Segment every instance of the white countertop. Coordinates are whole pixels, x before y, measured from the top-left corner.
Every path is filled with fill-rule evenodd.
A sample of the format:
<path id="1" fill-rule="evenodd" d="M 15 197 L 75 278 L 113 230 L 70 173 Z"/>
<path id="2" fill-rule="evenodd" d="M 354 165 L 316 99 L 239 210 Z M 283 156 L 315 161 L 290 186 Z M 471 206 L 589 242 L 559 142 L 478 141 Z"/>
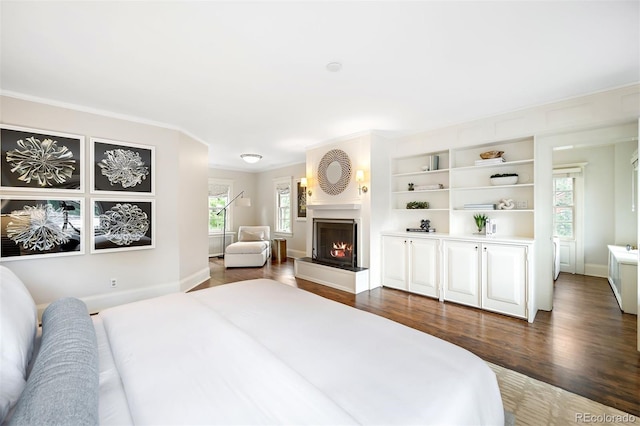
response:
<path id="1" fill-rule="evenodd" d="M 619 263 L 623 263 L 637 265 L 638 263 L 638 250 L 627 251 L 626 247 L 622 246 L 608 245 L 610 251 L 616 258 Z"/>
<path id="2" fill-rule="evenodd" d="M 430 238 L 454 240 L 472 241 L 481 242 L 490 242 L 524 244 L 530 244 L 534 243 L 534 239 L 530 238 L 507 236 L 495 235 L 491 236 L 470 234 L 458 234 L 438 233 L 436 232 L 432 233 L 418 232 L 396 231 L 387 231 L 382 233 L 382 235 L 421 238 Z"/>

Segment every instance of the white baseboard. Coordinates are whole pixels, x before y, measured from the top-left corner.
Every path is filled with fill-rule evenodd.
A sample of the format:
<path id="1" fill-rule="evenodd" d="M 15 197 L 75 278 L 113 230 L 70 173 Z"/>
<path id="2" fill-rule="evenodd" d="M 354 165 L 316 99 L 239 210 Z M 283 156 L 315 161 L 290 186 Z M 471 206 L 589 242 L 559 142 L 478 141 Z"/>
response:
<path id="1" fill-rule="evenodd" d="M 79 298 L 85 303 L 90 314 L 97 313 L 107 308 L 150 298 L 177 292 L 179 291 L 178 283 L 165 283 L 159 285 L 129 290 L 119 291 L 111 293 Z M 37 306 L 39 318 L 50 303 L 44 303 Z"/>
<path id="2" fill-rule="evenodd" d="M 208 266 L 187 277 L 180 279 L 180 291 L 186 292 L 206 281 L 210 280 L 210 270 Z"/>
<path id="3" fill-rule="evenodd" d="M 195 287 L 210 278 L 210 272 L 208 267 L 182 279 L 176 283 L 167 283 L 130 290 L 112 292 L 81 298 L 80 299 L 85 303 L 90 314 L 98 313 L 102 310 L 115 306 L 178 292 L 185 292 Z M 50 303 L 44 303 L 37 305 L 39 321 L 44 311 Z"/>
<path id="4" fill-rule="evenodd" d="M 288 248 L 287 253 L 287 257 L 294 258 L 300 258 L 305 257 L 307 256 L 305 251 L 295 250 L 289 250 Z"/>
<path id="5" fill-rule="evenodd" d="M 607 265 L 593 264 L 585 264 L 585 270 L 584 274 L 589 276 L 593 276 L 598 277 L 607 278 L 608 273 L 608 269 Z"/>

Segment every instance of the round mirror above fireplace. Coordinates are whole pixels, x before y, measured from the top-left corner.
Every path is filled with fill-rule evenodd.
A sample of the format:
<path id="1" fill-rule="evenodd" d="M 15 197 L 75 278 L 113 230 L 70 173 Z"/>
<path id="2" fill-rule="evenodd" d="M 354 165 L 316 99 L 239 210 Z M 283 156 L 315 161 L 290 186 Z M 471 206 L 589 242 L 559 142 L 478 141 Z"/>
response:
<path id="1" fill-rule="evenodd" d="M 339 149 L 333 149 L 326 153 L 322 158 L 318 167 L 318 181 L 321 188 L 324 192 L 330 195 L 337 195 L 343 192 L 349 184 L 351 177 L 351 162 L 347 154 L 343 151 Z"/>

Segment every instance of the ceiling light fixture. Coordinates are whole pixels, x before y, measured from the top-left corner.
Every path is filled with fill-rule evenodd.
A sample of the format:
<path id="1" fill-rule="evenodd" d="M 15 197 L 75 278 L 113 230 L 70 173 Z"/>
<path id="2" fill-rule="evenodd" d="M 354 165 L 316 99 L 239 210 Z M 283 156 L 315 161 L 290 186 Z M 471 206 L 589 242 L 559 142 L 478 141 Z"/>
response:
<path id="1" fill-rule="evenodd" d="M 338 62 L 331 62 L 326 65 L 326 69 L 331 72 L 337 72 L 341 70 L 342 66 L 342 64 Z"/>
<path id="2" fill-rule="evenodd" d="M 243 154 L 239 156 L 246 162 L 250 164 L 257 163 L 262 157 L 261 155 L 257 154 Z"/>

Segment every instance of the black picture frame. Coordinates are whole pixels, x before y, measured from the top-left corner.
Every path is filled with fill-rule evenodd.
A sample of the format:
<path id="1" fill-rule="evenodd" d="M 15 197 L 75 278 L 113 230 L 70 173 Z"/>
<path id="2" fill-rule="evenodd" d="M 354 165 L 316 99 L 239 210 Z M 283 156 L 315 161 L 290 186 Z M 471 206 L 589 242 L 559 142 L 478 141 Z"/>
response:
<path id="1" fill-rule="evenodd" d="M 155 249 L 155 200 L 127 199 L 92 199 L 91 208 L 92 215 L 91 246 L 91 253 L 100 253 L 147 249 Z"/>
<path id="2" fill-rule="evenodd" d="M 63 191 L 84 192 L 84 152 L 85 140 L 84 136 L 66 133 L 10 125 L 0 124 L 0 187 L 14 191 Z"/>
<path id="3" fill-rule="evenodd" d="M 155 195 L 155 147 L 148 145 L 144 145 L 98 138 L 91 138 L 91 169 L 90 173 L 91 181 L 91 193 L 115 195 L 122 194 Z"/>
<path id="4" fill-rule="evenodd" d="M 0 198 L 0 261 L 75 255 L 84 254 L 84 198 L 58 197 L 30 197 L 9 196 Z"/>
<path id="5" fill-rule="evenodd" d="M 307 199 L 306 188 L 302 186 L 300 180 L 296 184 L 296 195 L 297 193 L 296 202 L 296 220 L 301 221 L 306 221 L 307 213 Z"/>

